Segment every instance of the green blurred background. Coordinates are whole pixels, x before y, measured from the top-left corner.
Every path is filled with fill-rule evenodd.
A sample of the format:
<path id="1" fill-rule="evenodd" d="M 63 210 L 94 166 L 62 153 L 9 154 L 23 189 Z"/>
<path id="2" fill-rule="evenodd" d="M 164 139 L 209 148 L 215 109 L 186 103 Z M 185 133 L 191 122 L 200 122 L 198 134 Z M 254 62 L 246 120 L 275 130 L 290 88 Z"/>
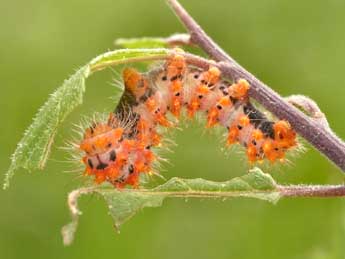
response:
<path id="1" fill-rule="evenodd" d="M 108 111 L 113 108 L 111 97 L 115 91 L 111 83 L 114 76 L 111 69 L 91 77 L 88 81 L 84 105 L 76 110 L 63 125 L 58 135 L 51 158 L 44 172 L 28 174 L 23 171 L 18 172 L 9 190 L 0 192 L 0 258 L 151 258 L 222 258 L 345 258 L 345 205 L 343 199 L 283 199 L 276 206 L 259 200 L 236 199 L 224 201 L 168 199 L 162 208 L 144 210 L 123 226 L 119 235 L 114 232 L 111 219 L 102 200 L 96 197 L 83 198 L 80 205 L 83 212 L 74 244 L 70 247 L 63 247 L 60 232 L 61 226 L 70 220 L 66 204 L 67 193 L 83 183 L 75 174 L 62 173 L 69 167 L 64 163 L 67 155 L 58 149 L 71 135 L 72 124 L 80 120 L 81 115 L 89 115 L 96 111 Z M 163 36 L 185 31 L 162 0 L 139 1 L 131 0 L 67 1 L 36 0 L 26 1 L 1 1 L 0 14 L 0 64 L 1 86 L 0 109 L 1 114 L 0 165 L 2 173 L 8 169 L 10 156 L 35 113 L 55 88 L 77 68 L 99 54 L 113 48 L 113 40 L 120 37 Z M 312 97 L 326 114 L 332 127 L 340 137 L 345 138 L 344 115 L 345 80 L 344 76 L 345 54 L 345 0 L 290 1 L 284 0 L 240 1 L 218 0 L 186 1 L 182 3 L 211 36 L 239 62 L 282 95 L 303 94 Z M 193 125 L 175 135 L 178 146 L 173 154 L 167 155 L 173 165 L 165 166 L 164 176 L 199 177 L 215 180 L 224 180 L 246 173 L 247 166 L 243 156 L 233 151 L 229 157 L 223 155 L 220 145 L 212 135 L 204 134 L 201 127 Z M 322 156 L 307 145 L 309 150 L 293 161 L 294 165 L 268 170 L 279 183 L 343 183 L 343 174 Z"/>

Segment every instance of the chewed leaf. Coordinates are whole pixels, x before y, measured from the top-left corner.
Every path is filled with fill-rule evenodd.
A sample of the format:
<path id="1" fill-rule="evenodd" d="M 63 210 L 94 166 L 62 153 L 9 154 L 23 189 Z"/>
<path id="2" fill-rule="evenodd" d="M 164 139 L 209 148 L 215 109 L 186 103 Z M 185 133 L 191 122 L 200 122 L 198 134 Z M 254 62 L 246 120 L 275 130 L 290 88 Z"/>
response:
<path id="1" fill-rule="evenodd" d="M 19 143 L 11 159 L 11 164 L 9 169 L 6 174 L 4 184 L 4 189 L 8 188 L 10 180 L 17 169 L 22 168 L 29 170 L 42 169 L 45 165 L 56 133 L 59 126 L 70 112 L 72 112 L 74 108 L 82 103 L 83 97 L 85 90 L 85 80 L 91 73 L 113 65 L 120 64 L 142 60 L 163 59 L 169 54 L 169 50 L 165 49 L 126 49 L 122 50 L 117 50 L 105 53 L 93 59 L 86 65 L 81 68 L 67 80 L 54 92 L 40 109 L 36 115 L 32 123 L 25 132 L 23 137 Z M 113 100 L 116 104 L 121 97 L 122 93 L 116 96 L 118 100 Z"/>
<path id="2" fill-rule="evenodd" d="M 24 134 L 23 138 L 19 142 L 11 160 L 11 165 L 6 175 L 4 184 L 4 188 L 8 188 L 10 179 L 18 168 L 23 168 L 29 170 L 38 169 L 42 169 L 44 166 L 48 157 L 53 140 L 58 126 L 73 109 L 78 105 L 82 103 L 82 99 L 85 88 L 85 79 L 89 74 L 89 66 L 84 66 L 62 84 L 63 85 L 54 92 L 47 101 L 40 109 L 34 119 L 33 122 Z"/>
<path id="3" fill-rule="evenodd" d="M 194 197 L 217 197 L 220 195 L 223 197 L 250 197 L 269 201 L 275 203 L 279 198 L 279 194 L 276 187 L 276 184 L 272 177 L 268 174 L 263 173 L 259 168 L 254 168 L 249 174 L 223 182 L 217 182 L 205 180 L 200 178 L 192 179 L 187 179 L 173 178 L 164 184 L 153 189 L 151 192 L 166 194 L 169 196 L 176 196 L 178 197 L 186 195 Z"/>
<path id="4" fill-rule="evenodd" d="M 130 192 L 119 191 L 113 190 L 115 191 L 98 191 L 104 198 L 108 206 L 109 211 L 114 221 L 114 224 L 117 229 L 126 221 L 136 214 L 139 210 L 148 207 L 160 207 L 166 195 L 162 193 L 162 194 L 155 195 L 137 192 L 136 191 Z"/>
<path id="5" fill-rule="evenodd" d="M 78 219 L 79 211 L 76 206 L 79 195 L 75 194 L 96 193 L 101 195 L 106 201 L 110 214 L 114 220 L 114 224 L 117 229 L 139 211 L 146 207 L 157 207 L 161 206 L 165 198 L 172 197 L 181 197 L 186 198 L 191 197 L 214 198 L 243 197 L 255 198 L 275 203 L 279 200 L 280 194 L 277 185 L 271 176 L 262 172 L 259 168 L 255 168 L 248 174 L 241 177 L 237 177 L 225 182 L 217 182 L 205 180 L 200 178 L 194 179 L 189 179 L 173 178 L 161 185 L 152 189 L 126 190 L 119 190 L 107 187 L 101 187 L 90 189 L 80 189 L 72 192 L 69 198 L 69 202 L 72 215 L 73 221 L 63 228 L 63 238 L 69 242 L 65 242 L 66 246 L 72 242 L 74 233 L 76 229 Z"/>

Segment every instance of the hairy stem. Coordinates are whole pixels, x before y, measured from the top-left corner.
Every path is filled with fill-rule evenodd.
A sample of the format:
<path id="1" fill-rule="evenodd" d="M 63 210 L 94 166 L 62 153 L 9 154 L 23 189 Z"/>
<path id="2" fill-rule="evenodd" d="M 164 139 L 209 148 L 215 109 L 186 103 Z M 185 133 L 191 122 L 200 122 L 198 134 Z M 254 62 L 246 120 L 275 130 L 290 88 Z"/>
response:
<path id="1" fill-rule="evenodd" d="M 191 38 L 189 34 L 184 34 L 184 33 L 182 34 L 175 34 L 170 36 L 166 38 L 165 39 L 166 42 L 171 46 L 186 45 L 193 46 L 193 44 Z"/>
<path id="2" fill-rule="evenodd" d="M 279 193 L 280 197 L 298 198 L 305 197 L 326 198 L 337 197 L 341 197 L 345 196 L 345 185 L 277 185 L 276 189 L 270 190 L 254 191 L 252 190 L 247 193 L 264 193 L 275 192 Z M 120 192 L 139 193 L 151 195 L 166 195 L 167 197 L 188 198 L 216 198 L 239 197 L 247 192 L 243 191 L 202 191 L 204 190 L 196 191 L 197 190 L 189 191 L 159 191 L 148 189 L 125 189 Z M 100 192 L 96 187 L 85 187 L 73 191 L 69 194 L 68 201 L 68 205 L 71 211 L 72 217 L 78 217 L 80 214 L 77 204 L 78 198 L 82 195 Z"/>
<path id="3" fill-rule="evenodd" d="M 332 132 L 326 129 L 319 124 L 285 101 L 284 99 L 240 65 L 220 48 L 203 30 L 178 2 L 177 0 L 167 0 L 175 13 L 180 19 L 191 35 L 191 41 L 197 45 L 202 49 L 213 59 L 220 62 L 220 67 L 223 74 L 234 79 L 244 78 L 252 85 L 249 93 L 251 97 L 255 99 L 271 112 L 279 118 L 287 120 L 295 130 L 318 150 L 331 160 L 336 165 L 343 171 L 345 171 L 345 143 L 341 140 Z"/>
<path id="4" fill-rule="evenodd" d="M 316 197 L 320 198 L 335 197 L 341 197 L 345 196 L 345 186 L 343 185 L 297 185 L 285 186 L 279 185 L 278 188 L 280 193 L 282 197 Z"/>
<path id="5" fill-rule="evenodd" d="M 277 187 L 280 197 L 295 197 L 293 198 L 302 197 L 310 197 L 321 198 L 340 197 L 345 196 L 345 185 L 289 185 L 291 186 L 278 185 Z M 233 191 L 229 192 L 201 191 L 189 191 L 185 192 L 177 191 L 175 192 L 172 191 L 163 193 L 170 197 L 195 198 L 199 197 L 204 198 L 218 198 L 235 197 L 239 194 Z M 155 195 L 161 195 L 162 193 L 157 192 L 153 192 L 146 189 L 140 190 L 134 190 L 134 192 L 141 192 L 146 194 Z M 269 191 L 256 191 L 258 193 L 271 192 Z"/>

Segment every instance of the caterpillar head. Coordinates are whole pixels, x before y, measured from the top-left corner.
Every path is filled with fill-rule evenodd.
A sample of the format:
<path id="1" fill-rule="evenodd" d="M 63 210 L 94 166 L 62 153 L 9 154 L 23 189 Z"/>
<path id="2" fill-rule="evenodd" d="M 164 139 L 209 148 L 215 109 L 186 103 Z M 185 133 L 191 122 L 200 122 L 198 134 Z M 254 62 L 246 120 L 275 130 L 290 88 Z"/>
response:
<path id="1" fill-rule="evenodd" d="M 121 138 L 123 133 L 123 128 L 113 128 L 107 124 L 94 124 L 87 129 L 84 134 L 84 138 L 80 145 L 80 149 L 84 151 L 87 155 L 94 155 L 106 152 L 110 149 L 115 147 L 118 142 Z"/>
<path id="2" fill-rule="evenodd" d="M 95 123 L 85 131 L 83 139 L 79 146 L 80 150 L 84 151 L 85 155 L 82 160 L 86 166 L 86 173 L 89 174 L 95 175 L 95 181 L 98 183 L 105 181 L 107 177 L 114 178 L 118 176 L 119 170 L 117 161 L 119 156 L 117 149 L 122 138 L 123 128 L 113 128 L 107 124 L 101 123 L 97 124 Z"/>

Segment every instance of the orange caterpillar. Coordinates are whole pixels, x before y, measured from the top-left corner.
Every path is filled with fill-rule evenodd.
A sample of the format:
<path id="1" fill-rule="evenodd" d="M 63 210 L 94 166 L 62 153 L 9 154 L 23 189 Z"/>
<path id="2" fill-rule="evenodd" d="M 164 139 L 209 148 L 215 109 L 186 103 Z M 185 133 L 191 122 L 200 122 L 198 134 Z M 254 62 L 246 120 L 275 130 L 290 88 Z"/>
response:
<path id="1" fill-rule="evenodd" d="M 198 112 L 204 113 L 207 118 L 207 127 L 218 125 L 225 127 L 228 131 L 227 145 L 238 143 L 245 147 L 248 160 L 252 163 L 266 159 L 272 162 L 283 159 L 287 150 L 296 146 L 296 134 L 287 121 L 282 120 L 273 122 L 268 119 L 250 103 L 248 96 L 249 85 L 246 80 L 241 79 L 232 84 L 222 79 L 218 68 L 212 67 L 205 71 L 187 65 L 183 56 L 177 54 L 168 60 L 160 71 L 151 71 L 144 75 L 131 68 L 123 70 L 123 76 L 125 87 L 125 93 L 119 106 L 106 122 L 93 125 L 86 130 L 80 149 L 86 153 L 83 158 L 87 174 L 94 175 L 97 183 L 108 181 L 119 188 L 128 184 L 137 188 L 140 174 L 151 172 L 153 162 L 157 159 L 151 148 L 160 145 L 162 137 L 158 132 L 158 126 L 165 127 L 174 127 L 174 122 L 167 116 L 170 112 L 174 117 L 178 118 L 185 107 L 187 115 L 191 118 Z M 132 122 L 130 127 L 121 127 L 121 119 L 125 117 L 129 117 Z"/>

